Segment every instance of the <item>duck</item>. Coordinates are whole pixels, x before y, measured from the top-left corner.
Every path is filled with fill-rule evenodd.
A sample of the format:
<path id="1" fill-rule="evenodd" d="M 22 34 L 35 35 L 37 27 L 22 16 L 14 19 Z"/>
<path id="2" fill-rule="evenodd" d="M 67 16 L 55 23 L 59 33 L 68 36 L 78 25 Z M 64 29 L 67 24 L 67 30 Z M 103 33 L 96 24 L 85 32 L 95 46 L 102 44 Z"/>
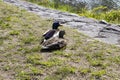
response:
<path id="1" fill-rule="evenodd" d="M 52 25 L 52 29 L 48 30 L 44 33 L 43 32 L 41 43 L 42 43 L 47 40 L 51 38 L 52 36 L 53 38 L 53 35 L 59 31 L 59 28 L 58 27 L 62 26 L 62 23 L 61 25 L 59 21 L 55 21 Z"/>
<path id="2" fill-rule="evenodd" d="M 64 39 L 65 31 L 63 30 L 59 30 L 58 27 L 62 25 L 58 22 L 54 22 L 52 26 L 52 30 L 50 30 L 44 33 L 43 35 L 44 39 L 41 44 L 42 48 L 43 49 L 47 49 L 51 50 L 60 49 L 66 46 L 67 44 L 67 42 L 65 38 Z M 49 36 L 49 37 L 48 38 L 48 36 Z"/>
<path id="3" fill-rule="evenodd" d="M 49 39 L 42 43 L 42 49 L 49 49 L 53 50 L 57 49 L 61 49 L 65 47 L 66 47 L 67 43 L 67 41 L 64 37 L 65 33 L 65 31 L 61 30 L 59 31 L 57 31 L 59 32 L 55 34 L 56 36 Z"/>

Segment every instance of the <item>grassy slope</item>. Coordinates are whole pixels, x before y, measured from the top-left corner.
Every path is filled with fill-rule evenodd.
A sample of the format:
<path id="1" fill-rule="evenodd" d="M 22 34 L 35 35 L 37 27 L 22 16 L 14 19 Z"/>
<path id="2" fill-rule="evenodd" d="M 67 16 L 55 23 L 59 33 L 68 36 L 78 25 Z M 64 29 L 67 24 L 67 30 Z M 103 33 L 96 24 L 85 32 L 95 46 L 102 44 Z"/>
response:
<path id="1" fill-rule="evenodd" d="M 40 46 L 39 44 L 41 36 L 46 30 L 50 29 L 52 21 L 51 20 L 43 19 L 36 15 L 31 13 L 29 13 L 24 10 L 19 9 L 14 6 L 9 5 L 2 2 L 0 2 L 0 54 L 0 80 L 30 80 L 44 80 L 42 79 L 49 80 L 62 80 L 60 79 L 67 80 L 73 80 L 73 79 L 77 80 L 82 79 L 80 80 L 89 79 L 98 79 L 111 80 L 120 79 L 120 71 L 119 73 L 120 67 L 119 69 L 120 61 L 120 49 L 112 45 L 105 44 L 91 39 L 91 38 L 87 37 L 82 34 L 77 32 L 77 30 L 66 27 L 61 27 L 62 30 L 63 28 L 66 32 L 66 39 L 68 39 L 68 44 L 66 49 L 64 50 L 57 51 L 51 52 L 40 52 Z"/>

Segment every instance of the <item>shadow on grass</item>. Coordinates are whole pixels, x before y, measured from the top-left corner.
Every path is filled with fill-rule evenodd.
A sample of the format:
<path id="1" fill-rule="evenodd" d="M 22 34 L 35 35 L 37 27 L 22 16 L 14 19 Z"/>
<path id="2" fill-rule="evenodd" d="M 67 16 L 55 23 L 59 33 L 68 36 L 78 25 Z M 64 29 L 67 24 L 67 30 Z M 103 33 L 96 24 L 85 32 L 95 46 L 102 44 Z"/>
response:
<path id="1" fill-rule="evenodd" d="M 40 52 L 51 52 L 59 50 L 62 50 L 60 49 L 41 49 Z"/>

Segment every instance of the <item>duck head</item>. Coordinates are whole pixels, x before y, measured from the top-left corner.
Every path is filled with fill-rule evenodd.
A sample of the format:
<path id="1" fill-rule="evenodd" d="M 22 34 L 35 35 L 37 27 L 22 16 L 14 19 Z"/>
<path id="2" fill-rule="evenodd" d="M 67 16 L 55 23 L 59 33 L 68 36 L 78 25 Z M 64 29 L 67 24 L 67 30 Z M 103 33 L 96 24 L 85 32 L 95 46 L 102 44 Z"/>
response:
<path id="1" fill-rule="evenodd" d="M 52 28 L 53 29 L 58 29 L 59 26 L 62 26 L 59 21 L 57 21 L 53 23 Z"/>

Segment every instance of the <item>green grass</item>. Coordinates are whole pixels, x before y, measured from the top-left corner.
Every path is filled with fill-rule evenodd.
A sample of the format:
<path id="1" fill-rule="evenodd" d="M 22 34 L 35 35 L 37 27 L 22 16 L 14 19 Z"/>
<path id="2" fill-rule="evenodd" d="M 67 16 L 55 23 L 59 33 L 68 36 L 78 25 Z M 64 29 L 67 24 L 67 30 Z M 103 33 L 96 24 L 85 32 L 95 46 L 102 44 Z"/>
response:
<path id="1" fill-rule="evenodd" d="M 105 20 L 111 23 L 113 23 L 120 24 L 120 17 L 119 13 L 120 15 L 120 10 L 115 10 L 105 11 L 103 10 L 108 8 L 104 7 L 98 7 L 96 8 L 92 9 L 94 10 L 89 11 L 85 9 L 82 10 L 82 12 L 81 10 L 79 14 L 82 16 L 93 18 L 100 20 Z"/>
<path id="2" fill-rule="evenodd" d="M 86 9 L 83 5 L 83 8 L 82 5 L 78 7 L 75 7 L 71 5 L 63 3 L 58 0 L 53 0 L 53 2 L 52 2 L 49 0 L 25 0 L 28 1 L 38 4 L 39 5 L 41 5 L 49 8 L 56 9 L 63 11 L 66 11 L 78 14 L 78 15 L 87 17 L 92 18 L 94 18 L 100 20 L 105 20 L 111 23 L 113 23 L 120 24 L 120 16 L 119 13 L 120 15 L 120 10 L 110 10 L 105 6 L 100 6 L 95 8 L 91 10 Z"/>
<path id="3" fill-rule="evenodd" d="M 20 34 L 19 31 L 14 31 L 14 30 L 10 32 L 10 35 L 19 35 Z"/>
<path id="4" fill-rule="evenodd" d="M 81 68 L 77 71 L 79 72 L 83 75 L 85 75 L 91 72 L 92 71 L 88 68 Z"/>
<path id="5" fill-rule="evenodd" d="M 63 79 L 67 76 L 71 74 L 74 74 L 76 70 L 76 69 L 77 68 L 68 66 L 64 66 L 58 69 L 57 70 L 54 74 L 46 77 L 45 80 L 59 80 Z"/>
<path id="6" fill-rule="evenodd" d="M 23 10 L 11 5 L 5 4 L 7 3 L 0 2 L 0 54 L 0 79 L 6 80 L 10 79 L 11 80 L 59 80 L 63 79 L 68 80 L 75 78 L 73 79 L 79 79 L 83 80 L 87 78 L 88 79 L 102 79 L 104 80 L 109 79 L 113 80 L 116 79 L 120 79 L 119 72 L 119 66 L 118 68 L 120 61 L 120 48 L 113 45 L 106 44 L 92 39 L 80 33 L 75 29 L 72 29 L 64 26 L 59 29 L 61 29 L 66 31 L 66 33 L 65 38 L 68 40 L 66 48 L 64 49 L 51 52 L 42 52 L 40 51 L 41 47 L 40 43 L 41 37 L 44 32 L 49 29 L 51 29 L 52 23 L 54 21 L 41 18 L 41 17 Z M 9 24 L 8 26 L 5 24 Z"/>
<path id="7" fill-rule="evenodd" d="M 95 76 L 96 79 L 100 79 L 101 76 L 107 73 L 106 72 L 105 70 L 101 70 L 99 71 L 95 71 L 91 73 L 94 77 Z"/>

